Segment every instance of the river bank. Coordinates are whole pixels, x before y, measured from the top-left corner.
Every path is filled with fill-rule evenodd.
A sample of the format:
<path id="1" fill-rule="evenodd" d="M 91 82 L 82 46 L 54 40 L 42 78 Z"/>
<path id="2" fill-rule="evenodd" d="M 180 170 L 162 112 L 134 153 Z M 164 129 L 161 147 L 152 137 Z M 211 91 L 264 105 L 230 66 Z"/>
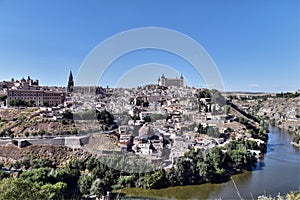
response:
<path id="1" fill-rule="evenodd" d="M 120 191 L 129 197 L 138 196 L 142 198 L 172 199 L 214 199 L 218 198 L 227 199 L 239 199 L 238 190 L 242 198 L 247 199 L 257 199 L 258 196 L 265 194 L 275 196 L 279 193 L 284 194 L 294 190 L 299 190 L 300 180 L 299 181 L 300 164 L 300 154 L 299 149 L 294 148 L 291 144 L 291 135 L 273 126 L 270 126 L 267 154 L 257 164 L 253 169 L 253 171 L 247 171 L 241 174 L 233 175 L 231 180 L 225 183 L 217 184 L 206 183 L 206 184 L 191 186 L 184 186 L 172 187 L 156 190 L 149 190 L 137 188 L 125 188 Z M 233 180 L 235 181 L 236 187 L 234 185 Z"/>

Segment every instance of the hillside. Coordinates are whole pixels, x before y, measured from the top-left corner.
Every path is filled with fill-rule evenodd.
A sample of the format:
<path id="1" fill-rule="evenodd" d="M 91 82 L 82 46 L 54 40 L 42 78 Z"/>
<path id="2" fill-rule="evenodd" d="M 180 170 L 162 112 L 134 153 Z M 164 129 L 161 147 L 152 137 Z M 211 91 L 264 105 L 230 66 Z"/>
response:
<path id="1" fill-rule="evenodd" d="M 55 119 L 55 117 L 47 117 L 47 112 L 43 111 L 38 108 L 16 108 L 12 109 L 0 109 L 0 132 L 1 136 L 25 136 L 48 135 L 59 135 L 72 132 L 71 131 L 74 126 L 71 121 L 61 120 Z"/>
<path id="2" fill-rule="evenodd" d="M 84 159 L 90 156 L 90 154 L 82 150 L 78 149 L 74 150 L 70 148 L 66 147 L 57 147 L 49 145 L 31 145 L 27 147 L 23 148 L 19 148 L 17 147 L 12 144 L 5 146 L 0 146 L 0 162 L 4 163 L 5 165 L 8 164 L 16 163 L 17 161 L 20 162 L 25 159 L 29 159 L 34 160 L 45 158 L 48 159 L 54 163 L 52 164 L 59 165 L 64 165 L 68 160 L 77 159 Z"/>
<path id="3" fill-rule="evenodd" d="M 300 97 L 296 97 L 298 98 L 276 98 L 265 100 L 267 101 L 262 102 L 261 106 L 262 107 L 258 110 L 257 115 L 263 117 L 265 116 L 270 119 L 271 123 L 279 127 L 292 132 L 299 132 L 300 130 Z"/>

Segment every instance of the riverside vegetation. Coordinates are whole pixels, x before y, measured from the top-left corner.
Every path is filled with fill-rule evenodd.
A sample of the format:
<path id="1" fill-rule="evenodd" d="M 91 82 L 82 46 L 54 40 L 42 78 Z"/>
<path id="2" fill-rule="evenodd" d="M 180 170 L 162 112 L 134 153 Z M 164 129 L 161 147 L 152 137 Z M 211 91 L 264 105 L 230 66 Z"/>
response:
<path id="1" fill-rule="evenodd" d="M 147 173 L 128 173 L 122 172 L 109 168 L 100 160 L 92 156 L 87 159 L 73 159 L 69 161 L 63 166 L 59 163 L 54 163 L 49 159 L 41 159 L 37 160 L 28 158 L 7 166 L 1 165 L 0 176 L 0 199 L 81 199 L 88 196 L 101 197 L 108 191 L 125 187 L 158 188 L 181 185 L 188 185 L 199 184 L 207 182 L 213 182 L 226 181 L 230 175 L 237 172 L 241 169 L 248 169 L 255 164 L 255 159 L 246 152 L 246 149 L 257 149 L 258 147 L 250 141 L 234 141 L 223 148 L 215 147 L 209 152 L 197 152 L 192 149 L 181 159 L 177 161 L 174 167 L 169 171 L 159 168 Z M 273 198 L 269 196 L 261 196 L 259 199 L 273 200 L 278 199 L 295 199 L 299 198 L 299 192 L 292 192 L 284 197 L 282 196 Z M 125 159 L 118 160 L 118 159 L 111 157 L 108 162 L 121 166 L 126 163 Z M 137 168 L 133 170 L 135 171 L 144 170 Z"/>
<path id="2" fill-rule="evenodd" d="M 242 97 L 230 96 L 231 100 L 240 107 L 243 107 L 246 113 L 253 115 L 262 120 L 266 121 L 272 125 L 285 130 L 293 134 L 293 139 L 292 141 L 295 146 L 300 146 L 300 136 L 300 93 L 298 92 L 292 93 L 289 92 L 285 93 L 279 93 L 271 95 L 254 96 Z"/>
<path id="3" fill-rule="evenodd" d="M 80 199 L 92 195 L 99 197 L 105 195 L 108 191 L 115 190 L 125 187 L 155 188 L 157 189 L 171 186 L 200 184 L 207 182 L 218 182 L 228 180 L 231 174 L 235 173 L 242 169 L 251 169 L 251 165 L 255 165 L 255 158 L 249 154 L 246 149 L 253 148 L 258 148 L 255 144 L 250 141 L 246 142 L 242 141 L 233 141 L 224 148 L 215 147 L 208 152 L 195 151 L 192 149 L 176 162 L 174 167 L 167 171 L 162 168 L 153 168 L 153 171 L 145 173 L 127 173 L 110 168 L 100 160 L 92 156 L 85 160 L 75 159 L 71 160 L 63 167 L 53 163 L 48 159 L 42 159 L 38 160 L 26 159 L 9 166 L 1 166 L 3 170 L 0 171 L 0 199 L 30 199 Z M 126 159 L 118 159 L 115 157 L 111 157 L 106 161 L 120 167 L 126 163 Z M 143 165 L 133 170 L 137 172 L 142 171 Z M 8 173 L 3 169 L 11 168 L 14 173 Z"/>

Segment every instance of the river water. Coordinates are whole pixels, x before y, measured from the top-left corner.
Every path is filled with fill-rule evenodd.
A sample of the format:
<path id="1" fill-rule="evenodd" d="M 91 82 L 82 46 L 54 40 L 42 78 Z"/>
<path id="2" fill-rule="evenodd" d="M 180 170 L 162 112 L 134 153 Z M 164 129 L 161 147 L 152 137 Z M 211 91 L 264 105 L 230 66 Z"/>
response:
<path id="1" fill-rule="evenodd" d="M 126 188 L 121 191 L 132 197 L 135 196 L 143 196 L 133 199 L 145 199 L 149 198 L 160 199 L 224 199 L 240 199 L 241 195 L 241 199 L 257 199 L 258 196 L 264 194 L 275 196 L 279 194 L 285 194 L 291 191 L 300 189 L 300 151 L 291 145 L 292 136 L 282 130 L 271 126 L 270 129 L 267 153 L 262 160 L 259 161 L 253 171 L 247 171 L 241 174 L 235 175 L 232 177 L 233 181 L 231 180 L 225 183 L 217 184 L 205 184 L 194 186 L 185 186 L 173 187 L 157 190 L 149 190 L 134 188 Z M 238 194 L 239 191 L 240 196 Z"/>

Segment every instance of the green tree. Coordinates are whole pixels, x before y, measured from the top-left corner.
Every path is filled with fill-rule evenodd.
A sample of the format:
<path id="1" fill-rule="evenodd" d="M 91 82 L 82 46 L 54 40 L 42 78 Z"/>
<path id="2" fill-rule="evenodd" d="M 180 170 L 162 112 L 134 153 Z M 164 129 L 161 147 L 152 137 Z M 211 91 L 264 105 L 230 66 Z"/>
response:
<path id="1" fill-rule="evenodd" d="M 257 150 L 259 150 L 260 149 L 256 141 L 249 140 L 245 140 L 245 143 L 244 141 L 246 149 Z"/>
<path id="2" fill-rule="evenodd" d="M 27 170 L 30 168 L 31 164 L 30 158 L 26 157 L 22 159 L 24 160 L 21 161 L 21 165 L 25 167 L 26 171 Z"/>
<path id="3" fill-rule="evenodd" d="M 85 164 L 86 166 L 85 165 L 86 169 L 88 169 L 90 171 L 96 167 L 97 165 L 97 161 L 95 157 L 93 156 L 92 156 L 89 158 L 88 159 Z"/>
<path id="4" fill-rule="evenodd" d="M 133 120 L 140 120 L 140 117 L 136 115 L 135 115 L 130 118 Z"/>
<path id="5" fill-rule="evenodd" d="M 90 189 L 92 185 L 93 181 L 93 180 L 92 176 L 88 175 L 82 174 L 79 179 L 78 183 L 80 191 L 83 195 L 86 195 L 90 193 Z"/>
<path id="6" fill-rule="evenodd" d="M 9 105 L 12 106 L 16 106 L 16 101 L 15 100 L 11 100 L 10 102 L 9 100 Z"/>
<path id="7" fill-rule="evenodd" d="M 33 100 L 29 100 L 31 101 L 28 101 L 27 105 L 30 107 L 34 107 L 35 105 L 35 101 Z"/>
<path id="8" fill-rule="evenodd" d="M 205 127 L 200 123 L 198 126 L 198 133 L 203 134 L 207 134 L 207 127 Z"/>
<path id="9" fill-rule="evenodd" d="M 110 125 L 114 123 L 114 117 L 111 113 L 106 110 L 102 110 L 100 113 L 97 109 L 96 112 L 96 116 L 99 122 L 104 122 L 106 124 Z"/>
<path id="10" fill-rule="evenodd" d="M 42 130 L 38 131 L 38 133 L 41 137 L 42 136 L 46 134 L 46 131 L 45 130 Z"/>
<path id="11" fill-rule="evenodd" d="M 64 111 L 62 114 L 61 114 L 64 119 L 73 119 L 73 113 L 69 110 Z"/>
<path id="12" fill-rule="evenodd" d="M 7 99 L 7 95 L 1 95 L 0 97 L 0 101 L 5 101 Z"/>
<path id="13" fill-rule="evenodd" d="M 227 116 L 230 112 L 230 106 L 226 105 L 224 107 L 224 112 Z"/>
<path id="14" fill-rule="evenodd" d="M 141 106 L 142 105 L 142 101 L 138 100 L 136 100 L 136 106 Z"/>
<path id="15" fill-rule="evenodd" d="M 0 199 L 4 199 L 17 200 L 22 199 L 22 200 L 43 199 L 47 199 L 47 194 L 42 192 L 40 192 L 40 188 L 39 185 L 28 180 L 26 180 L 19 178 L 13 179 L 15 178 L 10 178 L 6 179 L 3 179 L 0 183 Z"/>
<path id="16" fill-rule="evenodd" d="M 144 106 L 142 107 L 149 107 L 149 102 L 147 101 L 145 103 L 144 101 L 142 105 Z"/>
<path id="17" fill-rule="evenodd" d="M 168 182 L 166 177 L 166 173 L 163 168 L 159 170 L 150 174 L 146 175 L 145 180 L 144 180 L 146 188 L 151 189 L 158 189 L 163 188 L 167 186 L 168 186 Z"/>
<path id="18" fill-rule="evenodd" d="M 64 194 L 66 193 L 67 188 L 67 184 L 63 182 L 58 182 L 54 184 L 51 184 L 49 183 L 42 186 L 41 185 L 41 189 L 39 193 L 44 194 L 46 194 L 46 199 L 52 200 L 54 199 L 59 200 L 64 198 Z"/>
<path id="19" fill-rule="evenodd" d="M 33 183 L 38 183 L 43 185 L 49 182 L 50 182 L 49 173 L 50 173 L 50 169 L 48 168 L 37 168 L 39 169 L 34 169 L 30 171 L 26 171 L 21 174 L 20 177 L 21 178 L 31 181 Z"/>
<path id="20" fill-rule="evenodd" d="M 1 180 L 5 178 L 9 178 L 10 176 L 10 174 L 9 173 L 4 171 L 0 169 L 0 180 Z M 2 167 L 1 166 L 1 168 L 2 168 Z"/>
<path id="21" fill-rule="evenodd" d="M 134 181 L 135 177 L 133 176 L 120 176 L 118 180 L 118 183 L 117 184 L 122 187 L 133 187 L 134 185 Z"/>
<path id="22" fill-rule="evenodd" d="M 71 131 L 72 136 L 73 135 L 77 135 L 79 132 L 77 128 L 72 128 Z"/>
<path id="23" fill-rule="evenodd" d="M 174 167 L 172 167 L 168 173 L 167 175 L 169 184 L 171 185 L 169 186 L 174 186 L 179 185 L 177 178 L 176 172 Z"/>
<path id="24" fill-rule="evenodd" d="M 209 90 L 203 90 L 199 92 L 198 97 L 199 98 L 211 98 L 211 94 Z"/>
<path id="25" fill-rule="evenodd" d="M 259 139 L 264 140 L 262 141 L 267 141 L 268 139 L 268 134 L 265 132 L 267 131 L 262 128 L 260 128 L 258 134 Z"/>
<path id="26" fill-rule="evenodd" d="M 208 169 L 209 171 L 209 166 L 206 162 L 202 161 L 201 161 L 197 163 L 197 167 L 199 174 L 201 178 L 201 182 L 205 182 L 209 181 L 209 176 Z"/>
<path id="27" fill-rule="evenodd" d="M 64 118 L 61 122 L 62 125 L 67 125 L 68 124 L 66 120 Z"/>
<path id="28" fill-rule="evenodd" d="M 297 144 L 299 143 L 300 139 L 300 135 L 294 135 L 293 138 L 293 142 Z"/>
<path id="29" fill-rule="evenodd" d="M 194 184 L 198 181 L 195 181 L 198 179 L 196 170 L 196 166 L 189 159 L 185 159 L 181 158 L 176 161 L 175 168 L 175 173 L 177 177 L 177 184 L 180 185 L 187 185 Z"/>
<path id="30" fill-rule="evenodd" d="M 225 157 L 223 152 L 222 152 L 220 148 L 217 147 L 213 147 L 209 152 L 207 158 L 208 163 L 214 167 L 214 169 L 221 168 L 224 166 Z"/>
<path id="31" fill-rule="evenodd" d="M 46 158 L 43 158 L 39 159 L 38 160 L 36 159 L 32 160 L 32 165 L 30 166 L 34 169 L 45 168 L 51 168 L 53 167 L 52 162 L 50 159 Z"/>
<path id="32" fill-rule="evenodd" d="M 211 137 L 218 138 L 220 137 L 220 135 L 219 131 L 217 127 L 208 126 L 206 129 L 206 134 Z"/>
<path id="33" fill-rule="evenodd" d="M 96 179 L 92 184 L 91 188 L 90 190 L 92 195 L 96 195 L 99 198 L 106 194 L 106 186 L 104 182 L 105 181 L 99 180 L 101 179 Z"/>
<path id="34" fill-rule="evenodd" d="M 53 180 L 55 180 L 55 182 L 63 182 L 67 184 L 68 190 L 75 190 L 76 186 L 77 188 L 77 184 L 80 174 L 80 170 L 78 169 L 74 169 L 66 168 L 65 166 L 65 169 L 57 168 L 53 173 L 51 176 L 52 176 Z"/>
<path id="35" fill-rule="evenodd" d="M 146 122 L 151 122 L 151 120 L 150 116 L 146 116 L 142 119 Z"/>
<path id="36" fill-rule="evenodd" d="M 237 168 L 243 168 L 241 167 L 248 163 L 248 155 L 249 155 L 247 151 L 245 150 L 230 150 L 227 152 L 231 159 L 233 163 L 233 166 Z"/>

